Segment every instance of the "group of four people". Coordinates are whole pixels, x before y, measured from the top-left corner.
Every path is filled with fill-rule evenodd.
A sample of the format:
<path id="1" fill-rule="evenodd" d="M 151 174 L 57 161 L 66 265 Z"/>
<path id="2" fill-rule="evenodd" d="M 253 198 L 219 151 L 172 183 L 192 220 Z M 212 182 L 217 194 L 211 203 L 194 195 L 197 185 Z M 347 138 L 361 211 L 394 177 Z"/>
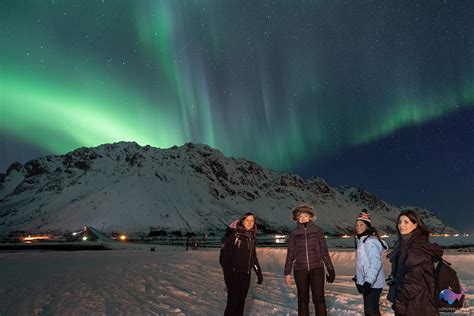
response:
<path id="1" fill-rule="evenodd" d="M 392 273 L 389 279 L 388 300 L 393 303 L 392 308 L 396 315 L 439 315 L 438 310 L 434 301 L 435 283 L 434 279 L 433 258 L 442 256 L 441 247 L 428 241 L 429 231 L 418 215 L 412 211 L 403 211 L 398 215 L 396 228 L 399 237 L 394 248 L 387 257 L 392 264 Z M 286 285 L 290 286 L 292 282 L 291 274 L 292 270 L 297 289 L 298 305 L 298 315 L 309 315 L 310 289 L 316 315 L 326 315 L 327 311 L 324 290 L 325 281 L 332 283 L 335 279 L 335 272 L 322 229 L 315 224 L 316 213 L 313 207 L 306 203 L 292 209 L 292 218 L 296 223 L 296 227 L 290 233 L 284 273 Z M 227 228 L 220 254 L 220 263 L 224 271 L 224 279 L 227 290 L 227 303 L 224 315 L 243 315 L 246 296 L 250 285 L 251 271 L 255 271 L 258 278 L 257 284 L 263 283 L 263 276 L 256 253 L 256 216 L 252 213 L 247 213 L 241 218 L 231 223 Z M 363 297 L 365 315 L 380 315 L 380 296 L 386 280 L 383 268 L 383 254 L 388 248 L 387 244 L 380 238 L 377 230 L 373 227 L 369 213 L 364 208 L 357 218 L 355 223 L 356 241 L 356 275 L 353 279 L 359 292 Z"/>

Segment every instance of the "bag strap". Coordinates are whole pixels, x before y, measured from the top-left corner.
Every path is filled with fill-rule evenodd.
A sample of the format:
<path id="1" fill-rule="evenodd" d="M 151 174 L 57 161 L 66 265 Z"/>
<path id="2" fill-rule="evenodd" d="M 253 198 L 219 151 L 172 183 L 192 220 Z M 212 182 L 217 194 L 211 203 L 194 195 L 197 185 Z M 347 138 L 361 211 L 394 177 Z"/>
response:
<path id="1" fill-rule="evenodd" d="M 382 246 L 383 249 L 388 250 L 389 248 L 387 244 L 383 244 L 385 243 L 378 237 L 377 237 Z"/>
<path id="2" fill-rule="evenodd" d="M 423 251 L 427 254 L 431 256 L 434 262 L 439 263 L 439 262 L 443 262 L 448 265 L 451 266 L 452 264 L 444 259 L 443 256 L 440 256 L 434 255 L 426 250 L 422 248 Z"/>
<path id="3" fill-rule="evenodd" d="M 374 235 L 368 235 L 367 238 L 364 239 L 362 243 L 365 243 L 370 236 L 373 236 L 377 238 L 381 245 L 384 250 L 385 250 L 389 249 L 388 245 L 384 244 L 380 238 L 378 236 Z M 355 240 L 356 245 L 357 247 L 357 237 Z"/>

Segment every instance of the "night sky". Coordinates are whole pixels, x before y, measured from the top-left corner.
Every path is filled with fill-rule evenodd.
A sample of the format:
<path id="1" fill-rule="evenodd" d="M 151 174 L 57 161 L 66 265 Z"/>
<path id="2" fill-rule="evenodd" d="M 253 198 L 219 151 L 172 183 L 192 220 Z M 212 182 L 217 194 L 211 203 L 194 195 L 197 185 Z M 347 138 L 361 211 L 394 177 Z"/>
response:
<path id="1" fill-rule="evenodd" d="M 305 177 L 320 176 L 333 186 L 345 184 L 364 188 L 391 203 L 422 206 L 435 211 L 449 224 L 467 231 L 473 231 L 474 174 L 474 0 L 383 1 L 284 0 L 268 1 L 212 0 L 167 1 L 75 0 L 1 0 L 0 6 L 0 173 L 15 161 L 25 162 L 46 154 L 63 154 L 75 148 L 125 140 L 165 148 L 189 142 L 205 143 L 231 156 L 247 158 L 271 169 L 297 173 Z"/>

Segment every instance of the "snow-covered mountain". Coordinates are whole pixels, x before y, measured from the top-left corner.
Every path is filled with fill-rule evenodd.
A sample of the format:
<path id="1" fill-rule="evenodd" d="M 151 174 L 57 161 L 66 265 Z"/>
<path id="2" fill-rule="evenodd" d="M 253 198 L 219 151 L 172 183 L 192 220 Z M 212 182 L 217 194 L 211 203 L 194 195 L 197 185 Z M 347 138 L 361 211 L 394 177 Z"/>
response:
<path id="1" fill-rule="evenodd" d="M 47 156 L 30 161 L 24 165 L 13 163 L 5 174 L 0 174 L 0 235 L 17 230 L 33 232 L 67 232 L 89 225 L 106 232 L 117 231 L 132 233 L 147 233 L 151 230 L 197 232 L 222 230 L 232 220 L 249 211 L 257 214 L 259 227 L 267 231 L 287 231 L 295 225 L 290 218 L 290 208 L 304 202 L 313 204 L 317 210 L 318 222 L 328 234 L 350 231 L 358 214 L 363 207 L 371 210 L 373 222 L 384 231 L 393 232 L 395 219 L 402 208 L 390 205 L 364 190 L 346 187 L 332 188 L 321 178 L 304 179 L 298 176 L 269 170 L 245 159 L 229 158 L 206 145 L 188 143 L 180 147 L 161 149 L 129 142 L 121 142 L 90 148 L 80 148 L 65 155 Z M 430 227 L 436 231 L 451 230 L 431 211 L 416 209 L 422 212 Z"/>

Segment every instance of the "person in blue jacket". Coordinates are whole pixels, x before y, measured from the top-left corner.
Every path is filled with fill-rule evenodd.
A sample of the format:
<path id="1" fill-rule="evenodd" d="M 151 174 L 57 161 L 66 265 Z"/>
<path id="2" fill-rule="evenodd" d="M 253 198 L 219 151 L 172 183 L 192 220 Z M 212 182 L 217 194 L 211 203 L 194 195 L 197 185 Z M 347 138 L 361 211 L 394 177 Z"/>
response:
<path id="1" fill-rule="evenodd" d="M 379 308 L 380 296 L 385 283 L 385 275 L 383 270 L 382 255 L 388 248 L 387 244 L 378 237 L 378 232 L 372 225 L 369 213 L 364 208 L 357 218 L 355 226 L 356 234 L 356 276 L 354 279 L 359 293 L 363 294 L 364 310 L 364 315 L 381 315 Z"/>

